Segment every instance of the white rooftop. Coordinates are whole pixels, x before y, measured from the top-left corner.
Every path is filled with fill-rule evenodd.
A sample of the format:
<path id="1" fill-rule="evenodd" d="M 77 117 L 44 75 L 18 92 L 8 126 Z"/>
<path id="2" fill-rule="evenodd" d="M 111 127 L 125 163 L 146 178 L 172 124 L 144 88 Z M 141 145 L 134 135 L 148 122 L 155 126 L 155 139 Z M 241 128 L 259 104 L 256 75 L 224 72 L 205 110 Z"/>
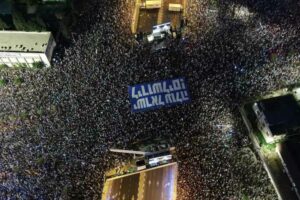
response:
<path id="1" fill-rule="evenodd" d="M 0 31 L 0 52 L 44 52 L 46 51 L 49 40 L 51 37 L 51 32 L 34 32 L 14 31 Z"/>

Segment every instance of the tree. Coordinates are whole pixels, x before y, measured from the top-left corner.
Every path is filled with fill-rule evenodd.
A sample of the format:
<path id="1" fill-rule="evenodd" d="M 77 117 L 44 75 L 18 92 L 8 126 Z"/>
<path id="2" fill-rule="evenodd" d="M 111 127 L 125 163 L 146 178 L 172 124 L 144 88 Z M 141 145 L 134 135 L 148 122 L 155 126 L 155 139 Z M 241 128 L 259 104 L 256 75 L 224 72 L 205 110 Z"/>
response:
<path id="1" fill-rule="evenodd" d="M 45 29 L 45 27 L 44 27 L 37 22 L 37 19 L 30 20 L 26 20 L 22 14 L 23 13 L 17 12 L 15 12 L 12 16 L 14 25 L 16 29 L 16 30 L 29 31 L 44 31 Z"/>
<path id="2" fill-rule="evenodd" d="M 41 1 L 37 0 L 26 0 L 26 3 L 29 5 L 35 5 L 39 3 Z"/>
<path id="3" fill-rule="evenodd" d="M 13 67 L 20 68 L 26 68 L 27 66 L 27 64 L 23 63 L 18 63 L 13 65 L 15 66 Z"/>
<path id="4" fill-rule="evenodd" d="M 45 66 L 43 62 L 35 62 L 33 63 L 32 64 L 33 68 L 40 69 L 44 68 Z"/>
<path id="5" fill-rule="evenodd" d="M 5 21 L 0 17 L 0 30 L 5 30 L 9 28 L 9 27 Z"/>
<path id="6" fill-rule="evenodd" d="M 15 85 L 19 85 L 23 83 L 24 81 L 25 80 L 21 77 L 16 77 L 13 81 Z"/>
<path id="7" fill-rule="evenodd" d="M 4 64 L 0 64 L 0 70 L 8 68 L 8 65 Z"/>
<path id="8" fill-rule="evenodd" d="M 28 5 L 35 5 L 41 2 L 39 1 L 41 0 L 14 0 L 16 4 L 17 2 L 19 4 L 26 3 Z"/>
<path id="9" fill-rule="evenodd" d="M 13 13 L 12 17 L 13 23 L 17 31 L 18 30 L 26 30 L 26 25 L 27 27 L 26 23 L 27 23 L 23 15 L 19 12 L 14 12 L 16 13 Z"/>
<path id="10" fill-rule="evenodd" d="M 26 29 L 24 30 L 29 31 L 45 31 L 45 28 L 36 22 L 36 20 L 28 20 L 27 22 Z"/>
<path id="11" fill-rule="evenodd" d="M 0 79 L 0 87 L 1 87 L 5 86 L 8 82 L 8 80 L 4 78 Z"/>

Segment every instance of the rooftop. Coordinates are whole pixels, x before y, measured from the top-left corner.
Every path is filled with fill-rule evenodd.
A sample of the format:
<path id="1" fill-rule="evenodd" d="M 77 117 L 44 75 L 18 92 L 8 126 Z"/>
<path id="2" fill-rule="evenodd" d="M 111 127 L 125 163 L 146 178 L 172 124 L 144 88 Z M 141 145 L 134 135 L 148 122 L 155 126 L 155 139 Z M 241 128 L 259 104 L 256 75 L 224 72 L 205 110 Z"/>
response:
<path id="1" fill-rule="evenodd" d="M 286 96 L 281 96 L 262 100 L 258 102 L 257 101 L 258 106 L 260 109 L 264 114 L 271 130 L 274 135 L 279 134 L 290 132 L 287 130 L 289 130 L 300 127 L 300 108 L 299 104 L 296 100 L 293 95 L 284 95 Z"/>
<path id="2" fill-rule="evenodd" d="M 47 48 L 48 43 L 51 36 L 51 32 L 33 32 L 13 31 L 0 31 L 0 52 L 45 52 Z"/>

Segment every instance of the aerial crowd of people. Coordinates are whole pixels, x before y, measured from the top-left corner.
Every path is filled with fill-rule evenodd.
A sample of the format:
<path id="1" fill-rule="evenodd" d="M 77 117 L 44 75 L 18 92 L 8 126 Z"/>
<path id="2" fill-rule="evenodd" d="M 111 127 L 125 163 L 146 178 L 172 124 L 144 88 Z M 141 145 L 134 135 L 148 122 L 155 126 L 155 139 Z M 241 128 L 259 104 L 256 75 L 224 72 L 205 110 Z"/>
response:
<path id="1" fill-rule="evenodd" d="M 134 0 L 113 0 L 103 3 L 97 0 L 89 0 L 90 4 L 82 13 L 82 17 L 74 31 L 72 44 L 64 50 L 63 56 L 55 56 L 52 67 L 39 70 L 17 69 L 5 69 L 0 72 L 0 76 L 10 79 L 16 75 L 24 78 L 24 83 L 18 86 L 11 84 L 0 88 L 0 199 L 101 199 L 101 193 L 104 182 L 104 173 L 115 165 L 115 160 L 127 160 L 126 156 L 110 153 L 108 149 L 114 147 L 123 149 L 130 148 L 131 144 L 146 137 L 159 138 L 167 138 L 172 146 L 176 147 L 179 168 L 177 190 L 177 199 L 183 200 L 222 199 L 234 200 L 242 198 L 272 200 L 277 198 L 276 193 L 261 162 L 252 149 L 252 145 L 238 109 L 244 101 L 299 82 L 300 74 L 300 30 L 293 10 L 298 4 L 288 6 L 279 4 L 275 9 L 259 0 L 252 4 L 247 1 L 220 1 L 212 6 L 208 0 L 189 1 L 186 14 L 187 24 L 180 39 L 174 39 L 165 51 L 151 52 L 151 45 L 141 45 L 134 38 L 130 30 Z M 140 113 L 130 113 L 128 86 L 136 84 L 156 81 L 177 77 L 186 77 L 191 95 L 191 103 Z M 237 11 L 242 7 L 248 9 L 248 14 L 239 15 Z M 226 127 L 230 127 L 230 133 Z"/>

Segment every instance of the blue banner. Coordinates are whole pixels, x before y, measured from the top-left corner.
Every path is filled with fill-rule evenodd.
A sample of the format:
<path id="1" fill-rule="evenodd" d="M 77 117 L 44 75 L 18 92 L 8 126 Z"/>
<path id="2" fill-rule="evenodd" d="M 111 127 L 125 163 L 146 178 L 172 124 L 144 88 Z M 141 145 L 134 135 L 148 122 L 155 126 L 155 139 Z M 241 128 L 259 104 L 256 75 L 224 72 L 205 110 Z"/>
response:
<path id="1" fill-rule="evenodd" d="M 140 112 L 152 109 L 157 109 L 164 106 L 172 106 L 178 104 L 187 103 L 190 101 L 190 97 L 187 83 L 185 78 L 174 78 L 176 79 L 171 79 L 159 81 L 151 83 L 140 84 L 128 87 L 129 91 L 131 107 L 131 112 Z"/>

